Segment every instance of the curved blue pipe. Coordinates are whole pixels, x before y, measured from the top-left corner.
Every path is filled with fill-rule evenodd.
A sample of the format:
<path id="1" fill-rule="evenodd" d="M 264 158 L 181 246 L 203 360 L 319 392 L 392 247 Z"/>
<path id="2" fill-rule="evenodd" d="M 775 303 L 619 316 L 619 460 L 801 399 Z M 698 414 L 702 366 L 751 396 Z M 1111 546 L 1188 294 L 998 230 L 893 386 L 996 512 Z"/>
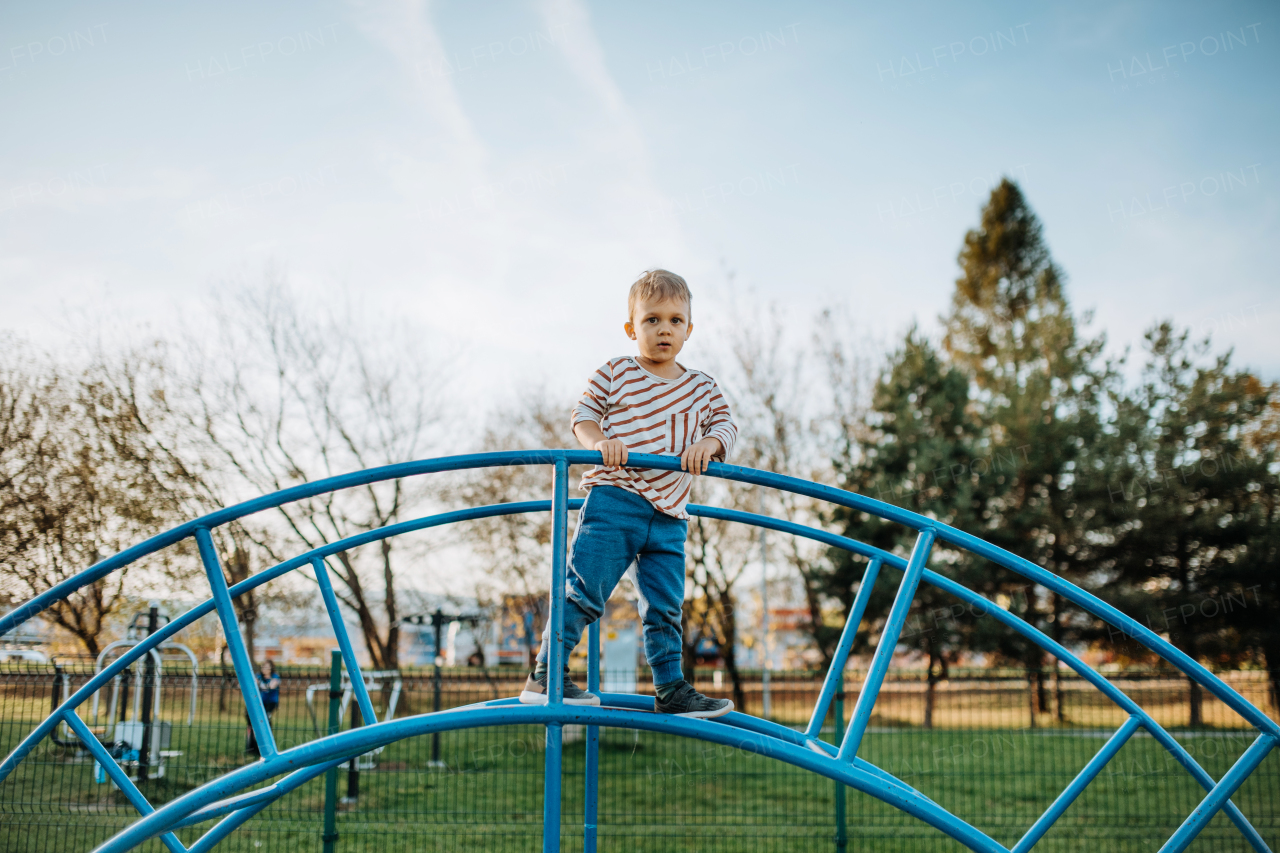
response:
<path id="1" fill-rule="evenodd" d="M 1143 726 L 1161 745 L 1165 747 L 1207 792 L 1215 787 L 1215 781 L 1162 726 L 1133 700 L 1063 646 L 1024 620 L 977 593 L 927 568 L 922 575 L 921 580 L 946 592 L 990 615 L 1062 661 L 1131 716 L 1139 719 Z M 888 566 L 906 572 L 907 559 L 836 534 L 807 527 L 791 522 L 727 509 L 698 507 L 698 514 L 763 527 L 817 541 L 874 558 L 879 558 Z M 1269 848 L 1258 832 L 1233 802 L 1228 801 L 1223 809 L 1257 852 L 1269 853 Z"/>
<path id="2" fill-rule="evenodd" d="M 1280 737 L 1280 726 L 1207 670 L 1143 626 L 1083 590 L 1017 556 L 973 536 L 914 513 L 860 495 L 767 472 L 714 463 L 707 473 L 727 479 L 777 488 L 874 514 L 914 529 L 935 530 L 940 540 L 984 557 L 1054 591 L 1139 640 L 1199 682 L 1271 738 Z M 98 564 L 24 604 L 0 620 L 0 633 L 6 632 L 60 598 L 122 566 L 204 529 L 312 495 L 389 479 L 442 471 L 502 465 L 555 463 L 560 470 L 569 464 L 600 463 L 600 454 L 586 451 L 539 450 L 478 454 L 404 463 L 340 476 L 288 489 L 212 513 L 159 535 Z M 1061 659 L 1138 719 L 1208 789 L 1214 782 L 1160 726 L 1119 690 L 1041 632 L 986 599 L 927 569 L 921 578 L 972 604 L 980 604 L 1000 620 Z M 530 501 L 444 513 L 366 532 L 308 552 L 230 588 L 235 596 L 310 562 L 343 550 L 409 531 L 464 520 L 547 509 L 550 501 Z M 124 667 L 153 647 L 213 609 L 213 602 L 204 602 L 116 661 L 61 705 L 0 764 L 0 781 L 67 714 Z M 730 510 L 690 506 L 691 513 L 764 526 L 828 543 L 904 569 L 905 560 L 862 543 L 791 523 Z M 904 797 L 928 800 L 889 774 L 855 758 L 854 770 L 875 778 Z M 634 465 L 669 470 L 679 469 L 677 458 L 637 454 L 632 457 Z M 1237 809 L 1228 802 L 1225 808 L 1257 850 L 1268 849 Z M 238 799 L 229 821 L 256 808 L 250 804 L 280 796 L 257 792 Z M 785 737 L 773 731 L 752 733 L 799 749 L 794 731 Z M 832 746 L 808 741 L 815 754 L 829 759 Z M 744 731 L 755 724 L 735 721 Z M 576 509 L 582 502 L 574 499 L 568 506 Z M 941 811 L 950 822 L 959 820 Z"/>
<path id="3" fill-rule="evenodd" d="M 604 707 L 518 704 L 496 707 L 446 711 L 395 720 L 346 731 L 281 752 L 273 758 L 240 768 L 167 804 L 133 824 L 95 849 L 94 853 L 122 853 L 166 831 L 172 825 L 230 792 L 261 782 L 273 776 L 368 751 L 405 738 L 436 732 L 504 725 L 589 725 L 637 729 L 691 738 L 745 750 L 827 776 L 885 802 L 941 830 L 972 849 L 984 853 L 1006 853 L 1008 849 L 919 795 L 914 796 L 880 777 L 824 754 L 770 737 L 707 721 Z"/>
<path id="4" fill-rule="evenodd" d="M 928 569 L 921 579 L 988 613 L 1059 658 L 1141 723 L 1209 791 L 1215 782 L 1171 735 L 1124 693 L 1042 632 L 985 598 Z M 235 596 L 314 559 L 394 535 L 463 520 L 550 509 L 551 502 L 543 500 L 479 507 L 417 519 L 344 539 L 275 566 L 232 588 Z M 763 527 L 817 541 L 880 560 L 901 571 L 906 569 L 906 559 L 842 536 L 782 520 L 734 510 L 690 505 L 691 514 Z M 830 755 L 836 747 L 807 739 L 791 729 L 747 715 L 733 713 L 722 722 L 794 744 L 816 746 Z M 264 791 L 233 798 L 215 814 L 241 810 L 260 797 L 264 806 L 286 791 Z M 1265 843 L 1234 804 L 1228 803 L 1225 810 L 1257 850 L 1267 851 Z M 917 796 L 924 796 L 884 770 L 856 757 L 855 766 Z M 638 711 L 650 707 L 651 699 L 610 693 L 609 703 Z M 72 696 L 58 711 L 81 702 L 96 688 L 91 682 L 84 689 L 84 696 Z M 494 707 L 516 703 L 515 699 L 502 699 L 467 707 Z M 204 817 L 184 819 L 182 825 L 217 816 L 206 808 Z M 190 612 L 208 613 L 213 608 L 210 601 Z M 581 498 L 570 501 L 570 509 L 581 509 Z M 247 812 L 234 824 L 238 826 L 250 816 Z M 104 673 L 103 684 L 114 673 Z M 154 644 L 165 639 L 157 634 Z M 134 649 L 138 656 L 146 649 Z"/>
<path id="5" fill-rule="evenodd" d="M 1129 697 L 1039 630 L 985 598 L 928 569 L 922 579 L 985 611 L 1056 656 L 1132 715 L 1141 719 L 1144 725 L 1208 791 L 1215 782 L 1174 739 Z M 459 521 L 550 509 L 551 501 L 542 500 L 471 508 L 416 519 L 363 533 L 320 547 L 262 572 L 231 588 L 230 593 L 237 596 L 303 565 L 338 552 L 400 534 Z M 0 781 L 70 709 L 80 704 L 125 666 L 187 625 L 213 610 L 213 601 L 206 601 L 137 646 L 67 700 L 19 745 L 0 767 Z M 905 571 L 906 559 L 842 536 L 782 520 L 734 510 L 690 505 L 691 514 L 765 527 L 842 548 L 872 558 L 877 557 L 894 568 Z M 798 735 L 787 728 L 746 715 L 733 714 L 743 720 L 737 724 L 757 732 L 799 743 Z M 1257 832 L 1233 803 L 1226 803 L 1226 812 L 1258 851 L 1269 850 Z M 859 767 L 921 797 L 910 786 L 873 764 L 854 758 Z M 581 498 L 569 501 L 571 510 L 581 508 Z M 828 752 L 834 749 L 825 743 L 819 747 Z"/>
<path id="6" fill-rule="evenodd" d="M 1067 598 L 1081 608 L 1122 629 L 1202 685 L 1257 728 L 1280 738 L 1280 724 L 1266 716 L 1220 679 L 1157 634 L 1091 594 L 1016 555 L 959 530 L 903 508 L 862 495 L 784 475 L 712 462 L 706 473 L 711 476 L 788 491 L 872 514 L 916 530 L 935 528 L 939 539 L 988 559 Z M 0 636 L 70 593 L 139 558 L 191 536 L 201 527 L 212 528 L 248 515 L 319 494 L 382 481 L 439 472 L 509 465 L 554 464 L 603 464 L 599 451 L 541 449 L 458 455 L 383 466 L 303 484 L 223 509 L 176 527 L 101 562 L 32 599 L 0 619 Z M 630 466 L 679 471 L 680 458 L 648 454 L 632 454 L 629 458 Z"/>
<path id="7" fill-rule="evenodd" d="M 237 597 L 308 563 L 313 559 L 322 559 L 344 550 L 410 532 L 462 521 L 480 519 L 500 515 L 549 510 L 551 501 L 527 501 L 484 507 L 463 509 L 415 519 L 354 535 L 312 550 L 258 573 L 231 587 L 228 591 L 232 597 Z M 214 601 L 209 599 L 170 622 L 126 652 L 92 678 L 60 705 L 11 751 L 0 764 L 0 783 L 4 780 L 30 751 L 55 728 L 65 715 L 83 703 L 121 671 L 149 651 L 215 609 Z"/>
<path id="8" fill-rule="evenodd" d="M 1194 679 L 1257 728 L 1280 738 L 1280 724 L 1270 719 L 1220 679 L 1159 635 L 1087 592 L 1020 557 L 962 531 L 897 506 L 851 492 L 779 474 L 712 462 L 707 475 L 799 494 L 872 514 L 916 530 L 934 528 L 940 540 L 988 559 L 1067 598 L 1081 608 L 1118 627 Z M 603 463 L 600 452 L 581 450 L 540 449 L 462 455 L 394 464 L 333 477 L 293 487 L 219 510 L 158 535 L 101 562 L 32 599 L 0 619 L 0 636 L 70 593 L 139 558 L 192 536 L 199 527 L 212 528 L 251 514 L 316 495 L 367 484 L 430 473 L 509 465 L 554 464 L 560 460 L 570 465 Z M 679 471 L 681 461 L 676 457 L 634 453 L 628 458 L 632 466 Z"/>

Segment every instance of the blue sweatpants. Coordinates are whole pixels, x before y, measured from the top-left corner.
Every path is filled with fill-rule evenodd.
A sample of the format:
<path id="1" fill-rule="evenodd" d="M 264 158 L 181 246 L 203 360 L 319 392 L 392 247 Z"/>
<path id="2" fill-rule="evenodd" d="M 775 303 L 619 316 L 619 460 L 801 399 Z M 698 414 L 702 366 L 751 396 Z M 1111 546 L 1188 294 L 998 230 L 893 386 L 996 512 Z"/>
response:
<path id="1" fill-rule="evenodd" d="M 688 520 L 678 519 L 656 510 L 645 498 L 616 486 L 598 485 L 591 488 L 581 510 L 568 561 L 564 632 L 565 660 L 577 645 L 585 629 L 604 614 L 605 603 L 631 563 L 636 560 L 644 649 L 656 684 L 665 684 L 681 679 L 682 634 L 681 614 L 685 583 L 685 547 Z M 548 659 L 550 624 L 545 628 L 537 661 L 545 665 Z"/>

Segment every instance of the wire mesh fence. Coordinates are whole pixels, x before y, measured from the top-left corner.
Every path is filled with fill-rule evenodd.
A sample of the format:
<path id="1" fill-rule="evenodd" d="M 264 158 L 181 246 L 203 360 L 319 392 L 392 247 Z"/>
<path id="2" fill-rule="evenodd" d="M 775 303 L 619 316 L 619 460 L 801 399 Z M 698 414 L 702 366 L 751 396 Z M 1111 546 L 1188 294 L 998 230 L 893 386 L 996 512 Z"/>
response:
<path id="1" fill-rule="evenodd" d="M 1126 715 L 1081 680 L 1055 673 L 1029 679 L 1024 672 L 954 672 L 931 688 L 922 674 L 896 673 L 881 692 L 861 754 L 1008 846 L 1017 840 L 1124 721 Z M 631 730 L 601 731 L 599 848 L 604 851 L 954 851 L 962 848 L 924 824 L 856 791 L 848 791 L 845 827 L 837 823 L 837 784 L 788 765 L 732 748 Z M 536 726 L 507 726 L 412 737 L 344 766 L 339 775 L 338 851 L 537 851 L 541 846 L 544 729 Z M 137 816 L 65 727 L 59 727 L 0 786 L 0 853 L 74 853 L 91 850 Z M 1040 850 L 1154 851 L 1201 799 L 1203 791 L 1157 742 L 1142 734 L 1134 737 L 1035 849 Z M 191 670 L 165 664 L 153 692 L 155 724 L 167 733 L 140 786 L 153 803 L 165 802 L 256 758 L 247 748 L 247 722 L 232 670 L 200 670 L 191 714 Z M 1118 685 L 1167 727 L 1210 774 L 1219 778 L 1257 735 L 1226 707 L 1205 695 L 1199 728 L 1189 728 L 1191 694 L 1185 680 L 1163 671 L 1115 675 Z M 403 672 L 380 680 L 373 697 L 381 719 L 394 700 L 396 717 L 518 694 L 524 670 L 468 668 Z M 0 747 L 6 754 L 60 701 L 92 676 L 92 667 L 0 663 Z M 223 842 L 221 849 L 232 851 L 320 851 L 325 790 L 322 776 L 275 803 Z M 699 672 L 698 687 L 708 694 L 744 700 L 745 712 L 799 728 L 805 724 L 822 681 L 819 672 L 783 672 L 742 672 L 738 691 L 725 673 Z M 328 728 L 328 669 L 283 668 L 280 703 L 271 723 L 282 750 L 311 740 Z M 143 769 L 126 742 L 141 711 L 141 670 L 101 691 L 96 714 L 86 701 L 79 714 L 136 777 Z M 1273 752 L 1233 799 L 1273 847 L 1280 847 L 1280 756 Z M 585 732 L 566 727 L 563 848 L 582 849 Z M 1273 716 L 1278 712 L 1266 672 L 1231 672 L 1223 676 L 1250 701 Z M 1249 849 L 1236 829 L 1220 814 L 1190 849 L 1229 852 Z M 860 672 L 848 671 L 846 716 L 858 691 Z M 352 701 L 343 714 L 342 729 L 360 723 Z M 207 825 L 178 832 L 190 844 Z M 833 739 L 835 719 L 828 718 L 824 738 Z"/>

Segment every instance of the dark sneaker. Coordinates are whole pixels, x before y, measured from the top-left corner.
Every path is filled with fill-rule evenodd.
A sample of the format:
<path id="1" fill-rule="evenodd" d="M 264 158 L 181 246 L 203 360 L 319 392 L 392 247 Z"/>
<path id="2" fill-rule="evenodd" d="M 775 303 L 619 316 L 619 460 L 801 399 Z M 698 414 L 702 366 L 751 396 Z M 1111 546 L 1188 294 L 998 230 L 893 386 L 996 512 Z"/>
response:
<path id="1" fill-rule="evenodd" d="M 655 697 L 655 712 L 693 718 L 714 718 L 732 711 L 734 706 L 731 700 L 723 699 L 713 699 L 700 693 L 686 681 L 681 684 L 665 703 Z"/>
<path id="2" fill-rule="evenodd" d="M 519 697 L 519 701 L 524 704 L 547 704 L 548 700 L 547 691 L 547 674 L 543 674 L 540 678 L 531 673 L 528 677 L 524 688 Z M 597 706 L 601 703 L 599 697 L 578 687 L 569 677 L 566 670 L 564 681 L 564 703 L 571 705 L 586 705 Z"/>

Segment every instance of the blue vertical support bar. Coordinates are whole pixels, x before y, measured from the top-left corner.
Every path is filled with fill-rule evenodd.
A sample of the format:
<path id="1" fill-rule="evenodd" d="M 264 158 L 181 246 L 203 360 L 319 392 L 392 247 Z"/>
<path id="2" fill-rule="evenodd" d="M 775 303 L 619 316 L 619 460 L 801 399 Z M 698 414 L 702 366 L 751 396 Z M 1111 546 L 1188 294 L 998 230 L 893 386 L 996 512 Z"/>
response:
<path id="1" fill-rule="evenodd" d="M 1160 850 L 1159 853 L 1181 853 L 1227 802 L 1240 786 L 1260 764 L 1277 742 L 1276 738 L 1268 734 L 1261 734 L 1213 788 Z"/>
<path id="2" fill-rule="evenodd" d="M 811 719 L 805 733 L 807 738 L 818 739 L 832 699 L 837 690 L 842 690 L 842 675 L 852 645 L 854 641 L 882 563 L 882 558 L 877 556 L 871 560 L 866 569 L 846 623 L 832 658 L 831 664 L 814 707 Z"/>
<path id="3" fill-rule="evenodd" d="M 584 853 L 596 853 L 597 845 L 598 789 L 599 759 L 599 726 L 588 726 L 586 741 L 584 820 Z M 588 631 L 588 667 L 587 688 L 589 692 L 599 695 L 600 687 L 600 627 L 598 619 L 590 625 Z"/>
<path id="4" fill-rule="evenodd" d="M 197 544 L 211 589 L 215 607 L 223 628 L 225 638 L 241 690 L 249 718 L 262 759 L 269 760 L 279 753 L 268 722 L 251 661 L 248 656 L 240 631 L 234 608 L 210 532 L 207 528 L 201 527 L 194 532 Z"/>
<path id="5" fill-rule="evenodd" d="M 331 622 L 352 686 L 362 718 L 366 725 L 378 722 L 356 655 L 341 615 L 338 602 L 326 567 L 322 558 L 316 557 L 310 561 L 321 591 L 324 604 Z"/>
<path id="6" fill-rule="evenodd" d="M 548 674 L 548 704 L 559 704 L 563 703 L 563 684 L 565 660 L 564 641 L 564 614 L 567 573 L 566 564 L 568 489 L 567 462 L 562 454 L 555 459 L 552 507 L 552 564 L 549 621 Z M 560 853 L 561 810 L 562 725 L 550 722 L 546 727 L 546 749 L 544 761 L 544 802 L 543 853 Z"/>
<path id="7" fill-rule="evenodd" d="M 1010 853 L 1027 853 L 1048 831 L 1057 820 L 1120 750 L 1141 725 L 1141 718 L 1131 715 L 1042 815 L 1012 849 Z"/>
<path id="8" fill-rule="evenodd" d="M 64 715 L 64 719 L 80 741 L 89 751 L 111 780 L 122 792 L 139 813 L 144 816 L 151 814 L 154 808 L 97 738 L 75 712 L 71 711 Z M 173 832 L 162 835 L 163 844 L 173 853 L 185 853 L 186 849 Z M 147 749 L 149 745 L 144 743 L 143 748 Z"/>
<path id="9" fill-rule="evenodd" d="M 918 536 L 884 628 L 878 642 L 871 666 L 861 690 L 837 758 L 849 762 L 856 756 L 915 594 L 936 537 L 936 530 L 924 527 Z"/>
<path id="10" fill-rule="evenodd" d="M 848 846 L 847 823 L 847 807 L 846 788 L 840 781 L 834 781 L 835 791 L 836 849 L 837 853 L 846 853 Z M 834 722 L 834 742 L 841 742 L 844 732 L 844 697 L 843 668 L 837 671 Z"/>

